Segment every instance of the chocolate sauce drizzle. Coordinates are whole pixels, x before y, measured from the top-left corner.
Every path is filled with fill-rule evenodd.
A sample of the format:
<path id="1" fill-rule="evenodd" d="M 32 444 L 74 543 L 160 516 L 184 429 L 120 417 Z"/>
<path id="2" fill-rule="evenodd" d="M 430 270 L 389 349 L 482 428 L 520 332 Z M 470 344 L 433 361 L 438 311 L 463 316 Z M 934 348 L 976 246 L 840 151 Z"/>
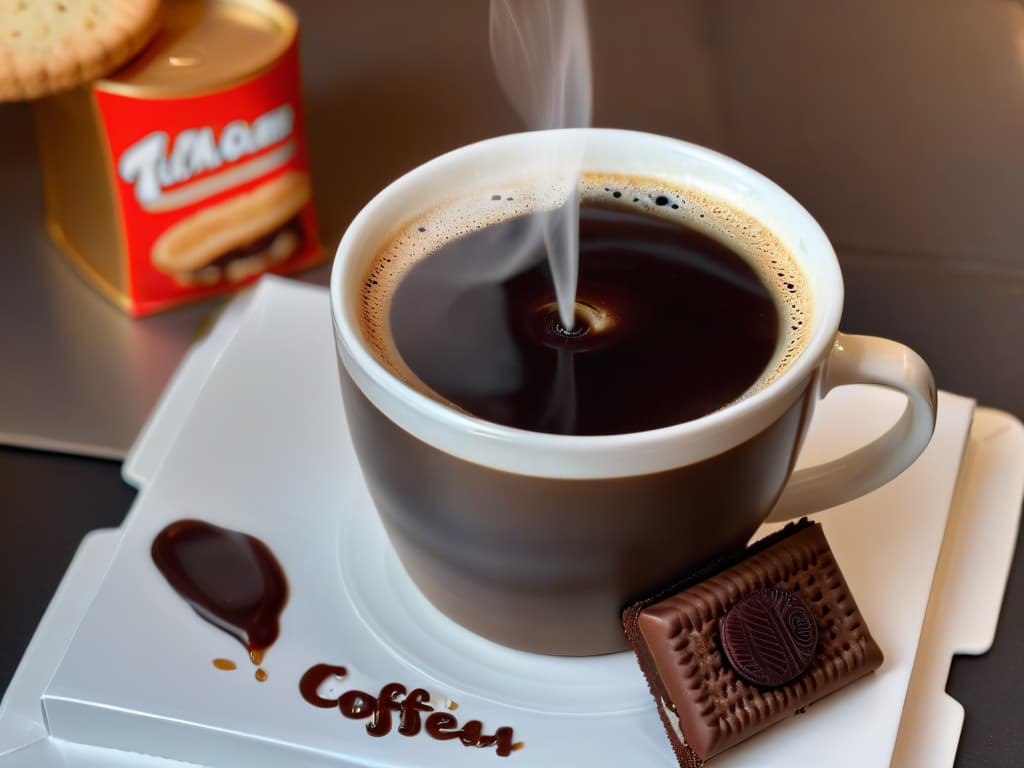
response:
<path id="1" fill-rule="evenodd" d="M 259 667 L 268 648 L 279 636 L 279 617 L 289 596 L 284 571 L 268 547 L 255 537 L 198 520 L 185 519 L 170 524 L 156 537 L 151 548 L 152 559 L 172 587 L 205 620 L 239 640 L 246 648 L 253 663 Z M 484 733 L 482 721 L 471 720 L 460 726 L 458 718 L 449 711 L 435 711 L 430 692 L 420 687 L 410 690 L 398 682 L 384 685 L 377 696 L 354 688 L 334 696 L 335 684 L 320 692 L 332 678 L 337 682 L 347 676 L 347 669 L 341 665 L 317 664 L 308 669 L 298 684 L 303 699 L 317 708 L 337 708 L 344 718 L 367 721 L 364 728 L 371 737 L 383 737 L 397 727 L 398 734 L 411 737 L 423 732 L 438 741 L 457 740 L 466 747 L 495 748 L 496 755 L 504 757 L 523 748 L 523 742 L 515 742 L 512 727 L 500 727 L 492 734 Z M 217 657 L 212 665 L 223 672 L 235 669 L 233 661 Z M 254 675 L 260 683 L 267 679 L 266 671 L 258 667 Z M 458 706 L 449 702 L 449 710 Z"/>
<path id="2" fill-rule="evenodd" d="M 278 637 L 280 615 L 288 598 L 288 586 L 283 570 L 271 551 L 262 541 L 252 536 L 197 520 L 185 519 L 169 524 L 152 543 L 151 554 L 156 566 L 179 595 L 186 600 L 201 618 L 238 639 L 246 648 L 253 664 L 259 667 L 267 650 Z M 266 681 L 266 671 L 257 668 L 256 680 Z"/>

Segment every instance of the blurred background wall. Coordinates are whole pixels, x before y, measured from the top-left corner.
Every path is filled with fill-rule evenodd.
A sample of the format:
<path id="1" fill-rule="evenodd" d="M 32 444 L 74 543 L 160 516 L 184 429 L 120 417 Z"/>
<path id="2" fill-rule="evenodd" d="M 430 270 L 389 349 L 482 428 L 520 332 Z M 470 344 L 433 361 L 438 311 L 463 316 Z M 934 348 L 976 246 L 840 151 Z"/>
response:
<path id="1" fill-rule="evenodd" d="M 589 0 L 595 77 L 595 124 L 652 131 L 706 144 L 736 157 L 774 178 L 811 209 L 839 245 L 950 257 L 970 256 L 986 264 L 1019 266 L 1015 221 L 1024 191 L 1024 5 L 1012 0 L 858 0 L 854 2 L 714 0 Z M 307 105 L 318 166 L 325 237 L 334 239 L 368 193 L 410 166 L 461 143 L 521 128 L 504 101 L 491 68 L 487 38 L 487 3 L 482 0 L 449 0 L 420 3 L 366 3 L 294 0 L 304 22 Z"/>
<path id="2" fill-rule="evenodd" d="M 1016 0 L 777 0 L 768 3 L 745 0 L 588 0 L 593 48 L 595 125 L 652 131 L 704 144 L 736 157 L 781 183 L 819 219 L 838 249 L 847 281 L 845 330 L 894 336 L 917 347 L 934 365 L 940 385 L 1023 414 L 1019 328 L 1024 324 L 1024 266 L 1019 223 L 1024 216 L 1024 5 Z M 294 0 L 303 21 L 306 97 L 324 242 L 335 243 L 353 213 L 387 181 L 428 158 L 469 141 L 520 129 L 519 121 L 503 99 L 489 61 L 486 1 L 436 0 L 421 3 Z"/>

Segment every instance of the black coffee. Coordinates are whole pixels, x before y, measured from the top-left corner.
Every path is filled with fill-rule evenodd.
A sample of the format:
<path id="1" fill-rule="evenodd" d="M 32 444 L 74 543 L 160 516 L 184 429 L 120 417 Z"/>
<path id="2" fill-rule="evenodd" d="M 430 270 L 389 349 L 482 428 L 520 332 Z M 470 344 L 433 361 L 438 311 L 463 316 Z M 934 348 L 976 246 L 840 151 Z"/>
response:
<path id="1" fill-rule="evenodd" d="M 742 256 L 691 227 L 623 205 L 584 204 L 581 210 L 579 276 L 575 327 L 570 331 L 559 323 L 554 291 L 545 255 L 538 247 L 511 274 L 495 279 L 489 267 L 504 257 L 503 244 L 517 242 L 526 218 L 512 218 L 446 243 L 411 267 L 402 277 L 390 301 L 390 327 L 399 356 L 423 384 L 458 407 L 487 420 L 532 431 L 584 435 L 617 434 L 670 426 L 705 415 L 738 398 L 765 375 L 780 343 L 780 313 L 772 292 Z"/>

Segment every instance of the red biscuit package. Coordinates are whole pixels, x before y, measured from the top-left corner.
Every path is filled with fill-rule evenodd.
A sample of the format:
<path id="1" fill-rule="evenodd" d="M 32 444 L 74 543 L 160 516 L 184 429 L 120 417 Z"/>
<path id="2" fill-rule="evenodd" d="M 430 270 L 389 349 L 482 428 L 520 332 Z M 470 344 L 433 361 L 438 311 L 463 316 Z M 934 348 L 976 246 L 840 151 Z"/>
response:
<path id="1" fill-rule="evenodd" d="M 35 103 L 47 204 L 47 224 L 52 236 L 80 270 L 134 317 L 239 287 L 265 271 L 290 272 L 322 261 L 324 252 L 317 241 L 299 85 L 296 18 L 288 8 L 272 0 L 175 0 L 165 3 L 163 26 L 142 53 L 116 74 L 94 83 Z"/>

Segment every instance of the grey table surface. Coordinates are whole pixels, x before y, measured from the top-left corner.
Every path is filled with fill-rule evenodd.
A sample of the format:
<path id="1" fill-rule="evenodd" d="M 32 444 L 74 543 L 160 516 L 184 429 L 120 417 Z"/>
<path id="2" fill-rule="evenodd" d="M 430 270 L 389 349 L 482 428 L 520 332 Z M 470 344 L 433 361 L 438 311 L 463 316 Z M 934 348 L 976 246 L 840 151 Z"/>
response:
<path id="1" fill-rule="evenodd" d="M 646 130 L 693 140 L 733 155 L 776 178 L 815 214 L 837 246 L 847 285 L 843 330 L 897 338 L 927 358 L 941 387 L 1023 416 L 1021 330 L 1024 325 L 1024 258 L 1020 253 L 1017 208 L 1024 206 L 1024 82 L 1018 43 L 1024 12 L 1018 3 L 974 4 L 958 1 L 819 5 L 806 0 L 754 9 L 736 2 L 649 0 L 641 5 L 590 0 L 595 69 L 595 124 Z M 99 296 L 66 264 L 44 233 L 42 199 L 30 110 L 26 105 L 0 105 L 0 232 L 0 442 L 17 447 L 0 448 L 0 685 L 4 688 L 76 545 L 88 530 L 121 522 L 134 493 L 120 481 L 118 463 L 184 352 L 222 302 L 215 300 L 133 322 Z M 432 156 L 470 141 L 519 129 L 489 66 L 485 2 L 442 0 L 431 4 L 295 1 L 302 24 L 303 85 L 321 238 L 330 251 L 359 207 L 389 180 Z M 1024 698 L 1024 594 L 1018 550 L 994 648 L 986 656 L 955 661 L 948 689 L 967 709 L 957 766 L 1018 766 L 1024 763 L 1024 731 L 1017 726 Z M 304 277 L 324 283 L 326 267 Z"/>

